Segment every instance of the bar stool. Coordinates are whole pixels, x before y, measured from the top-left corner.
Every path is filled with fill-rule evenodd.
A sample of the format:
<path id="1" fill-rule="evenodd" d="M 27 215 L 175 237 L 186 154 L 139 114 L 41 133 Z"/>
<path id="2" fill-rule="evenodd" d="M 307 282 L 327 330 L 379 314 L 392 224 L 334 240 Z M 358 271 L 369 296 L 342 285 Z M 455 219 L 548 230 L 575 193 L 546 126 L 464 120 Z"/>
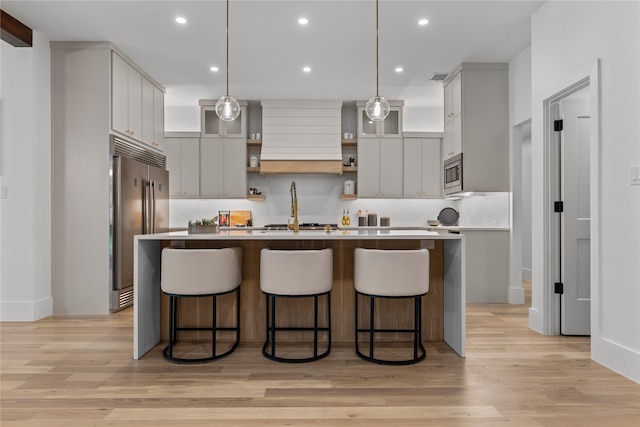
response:
<path id="1" fill-rule="evenodd" d="M 333 257 L 331 249 L 313 250 L 273 250 L 266 248 L 261 250 L 260 285 L 262 291 L 266 296 L 266 339 L 262 351 L 264 356 L 275 361 L 293 363 L 308 362 L 318 360 L 325 357 L 330 353 L 331 345 L 331 309 L 330 292 L 332 288 L 333 274 Z M 276 326 L 276 299 L 281 298 L 308 298 L 313 296 L 313 327 Z M 313 331 L 313 356 L 304 358 L 292 358 L 276 356 L 276 331 Z M 327 311 L 327 327 L 320 327 L 318 319 L 318 302 L 321 295 L 326 295 Z M 327 332 L 327 349 L 322 353 L 318 353 L 318 338 L 319 332 Z"/>
<path id="2" fill-rule="evenodd" d="M 161 277 L 161 289 L 169 298 L 169 317 L 168 321 L 169 341 L 167 346 L 163 351 L 164 358 L 176 363 L 205 363 L 229 355 L 238 347 L 240 335 L 240 286 L 242 279 L 242 248 L 238 247 L 219 249 L 179 249 L 165 248 L 162 252 Z M 212 323 L 210 327 L 186 327 L 178 326 L 177 316 L 178 300 L 187 297 L 212 297 Z M 211 331 L 212 336 L 211 353 L 210 357 L 192 358 L 184 358 L 176 357 L 172 354 L 176 345 L 177 331 L 203 331 Z M 236 313 L 235 326 L 218 326 L 217 317 L 217 296 L 236 292 Z M 235 331 L 235 342 L 225 351 L 219 353 L 216 345 L 218 340 L 217 331 Z"/>
<path id="3" fill-rule="evenodd" d="M 419 362 L 425 358 L 426 352 L 421 339 L 421 298 L 429 291 L 429 253 L 427 249 L 415 250 L 382 250 L 355 248 L 354 284 L 355 288 L 355 335 L 356 353 L 365 360 L 381 364 L 392 365 L 407 365 Z M 414 310 L 413 329 L 388 329 L 375 327 L 375 302 L 377 298 L 408 299 L 414 299 Z M 413 333 L 413 358 L 398 360 L 381 359 L 374 356 L 375 342 L 374 333 L 399 333 Z M 360 294 L 369 298 L 369 328 L 359 328 L 358 323 L 358 298 Z M 365 355 L 360 351 L 358 337 L 361 332 L 369 332 L 369 354 Z"/>

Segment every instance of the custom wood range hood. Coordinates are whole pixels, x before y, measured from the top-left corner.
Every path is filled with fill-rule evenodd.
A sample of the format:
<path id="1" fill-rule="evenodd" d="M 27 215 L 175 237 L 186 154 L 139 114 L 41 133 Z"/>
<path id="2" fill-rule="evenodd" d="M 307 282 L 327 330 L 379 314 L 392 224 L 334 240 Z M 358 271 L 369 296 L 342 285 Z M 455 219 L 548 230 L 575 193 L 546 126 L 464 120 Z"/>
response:
<path id="1" fill-rule="evenodd" d="M 334 100 L 262 100 L 262 145 L 260 167 L 260 174 L 299 173 L 307 174 L 312 173 L 342 174 L 341 121 L 342 101 Z"/>

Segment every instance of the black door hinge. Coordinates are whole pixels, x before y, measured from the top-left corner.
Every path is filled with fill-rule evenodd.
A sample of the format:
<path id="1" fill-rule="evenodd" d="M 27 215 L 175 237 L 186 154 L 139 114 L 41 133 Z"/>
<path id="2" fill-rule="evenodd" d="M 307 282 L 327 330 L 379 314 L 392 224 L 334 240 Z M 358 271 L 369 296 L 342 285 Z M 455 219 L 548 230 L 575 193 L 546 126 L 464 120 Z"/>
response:
<path id="1" fill-rule="evenodd" d="M 554 212 L 557 213 L 562 213 L 563 211 L 563 202 L 561 201 L 558 201 L 554 202 Z"/>
<path id="2" fill-rule="evenodd" d="M 559 120 L 554 120 L 554 131 L 562 131 L 563 129 L 563 120 L 561 119 Z"/>
<path id="3" fill-rule="evenodd" d="M 554 293 L 557 294 L 563 294 L 564 292 L 564 287 L 562 282 L 558 282 L 554 283 Z"/>

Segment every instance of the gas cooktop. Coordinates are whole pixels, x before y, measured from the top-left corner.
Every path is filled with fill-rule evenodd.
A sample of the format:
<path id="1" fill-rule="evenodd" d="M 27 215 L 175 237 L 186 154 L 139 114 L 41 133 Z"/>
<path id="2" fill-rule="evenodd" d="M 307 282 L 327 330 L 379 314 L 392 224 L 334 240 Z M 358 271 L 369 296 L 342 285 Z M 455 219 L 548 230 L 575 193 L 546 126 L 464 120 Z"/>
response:
<path id="1" fill-rule="evenodd" d="M 332 228 L 337 228 L 337 224 L 313 223 L 301 223 L 298 227 L 302 230 L 323 230 L 328 224 Z M 287 230 L 288 228 L 287 224 L 268 224 L 263 227 L 268 230 Z"/>

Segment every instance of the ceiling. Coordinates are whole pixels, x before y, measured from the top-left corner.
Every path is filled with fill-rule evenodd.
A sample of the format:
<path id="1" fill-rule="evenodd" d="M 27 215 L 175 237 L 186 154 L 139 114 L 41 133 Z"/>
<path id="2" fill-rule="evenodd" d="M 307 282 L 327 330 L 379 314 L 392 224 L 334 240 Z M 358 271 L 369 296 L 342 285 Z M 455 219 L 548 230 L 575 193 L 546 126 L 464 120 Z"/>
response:
<path id="1" fill-rule="evenodd" d="M 376 65 L 375 0 L 323 0 L 307 1 L 231 0 L 229 8 L 229 94 L 238 99 L 368 99 L 376 94 Z M 197 99 L 215 99 L 225 94 L 225 0 L 167 1 L 111 1 L 2 0 L 1 8 L 51 41 L 110 41 L 167 89 L 166 105 L 197 105 Z M 530 44 L 530 16 L 544 1 L 457 1 L 381 0 L 379 6 L 379 93 L 388 99 L 403 99 L 408 106 L 442 106 L 441 84 L 430 80 L 434 73 L 450 72 L 462 62 L 508 62 Z M 177 16 L 184 16 L 188 22 L 182 26 L 174 21 Z M 308 17 L 309 23 L 304 26 L 297 23 L 299 17 Z M 425 27 L 417 24 L 419 18 L 426 18 L 430 21 Z M 208 69 L 214 65 L 220 68 L 215 74 Z M 301 71 L 304 66 L 312 67 L 308 74 Z M 396 67 L 403 67 L 401 74 L 394 71 Z"/>

